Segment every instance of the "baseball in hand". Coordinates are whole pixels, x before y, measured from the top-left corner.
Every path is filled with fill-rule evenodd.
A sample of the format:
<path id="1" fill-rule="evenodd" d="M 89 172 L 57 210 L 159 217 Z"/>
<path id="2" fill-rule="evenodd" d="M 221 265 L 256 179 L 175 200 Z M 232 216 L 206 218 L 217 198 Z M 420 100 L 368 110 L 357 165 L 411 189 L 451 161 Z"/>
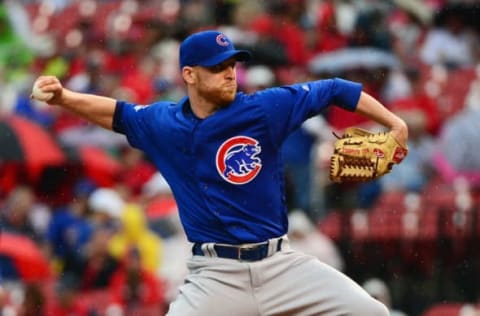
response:
<path id="1" fill-rule="evenodd" d="M 54 94 L 51 92 L 44 92 L 39 88 L 37 83 L 35 83 L 32 89 L 31 98 L 35 99 L 39 101 L 48 102 L 49 100 L 53 98 Z"/>

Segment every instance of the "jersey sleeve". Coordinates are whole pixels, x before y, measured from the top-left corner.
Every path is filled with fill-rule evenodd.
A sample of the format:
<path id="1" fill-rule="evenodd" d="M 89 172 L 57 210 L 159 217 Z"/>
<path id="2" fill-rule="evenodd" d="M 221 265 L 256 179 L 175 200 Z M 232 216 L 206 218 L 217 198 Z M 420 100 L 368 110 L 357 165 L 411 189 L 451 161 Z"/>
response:
<path id="1" fill-rule="evenodd" d="M 117 101 L 113 121 L 113 130 L 118 133 L 124 134 L 127 138 L 129 144 L 136 148 L 143 150 L 146 143 L 148 143 L 149 136 L 148 132 L 150 123 L 152 120 L 154 106 L 137 105 L 121 101 Z"/>
<path id="2" fill-rule="evenodd" d="M 272 134 L 275 140 L 279 143 L 294 130 L 298 128 L 305 120 L 320 113 L 330 105 L 335 105 L 343 108 L 349 111 L 355 111 L 362 89 L 362 85 L 358 83 L 337 78 L 302 83 L 265 90 L 264 95 L 265 101 L 261 102 L 266 108 L 267 115 Z"/>

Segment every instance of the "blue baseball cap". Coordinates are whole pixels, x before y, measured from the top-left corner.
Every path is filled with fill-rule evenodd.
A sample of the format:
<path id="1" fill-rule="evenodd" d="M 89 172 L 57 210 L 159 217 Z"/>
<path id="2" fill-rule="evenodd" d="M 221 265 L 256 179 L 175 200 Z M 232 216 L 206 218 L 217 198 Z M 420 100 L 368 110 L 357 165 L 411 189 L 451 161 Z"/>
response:
<path id="1" fill-rule="evenodd" d="M 231 40 L 224 34 L 220 32 L 212 30 L 193 33 L 183 41 L 180 46 L 179 59 L 180 67 L 181 69 L 186 66 L 198 66 L 211 67 L 221 63 L 229 58 L 234 57 L 239 61 L 248 61 L 251 57 L 251 53 L 246 50 L 236 50 Z"/>

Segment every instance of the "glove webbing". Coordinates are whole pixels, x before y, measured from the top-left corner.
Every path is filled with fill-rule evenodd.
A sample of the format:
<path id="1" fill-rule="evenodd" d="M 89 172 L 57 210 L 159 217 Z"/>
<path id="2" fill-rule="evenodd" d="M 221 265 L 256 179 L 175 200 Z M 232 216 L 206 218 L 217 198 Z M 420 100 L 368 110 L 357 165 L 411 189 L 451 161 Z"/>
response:
<path id="1" fill-rule="evenodd" d="M 335 182 L 354 182 L 367 181 L 375 178 L 377 173 L 378 157 L 374 162 L 367 158 L 355 158 L 346 156 L 334 155 L 331 157 L 330 172 L 330 178 Z M 334 174 L 335 170 L 337 170 L 338 174 Z"/>

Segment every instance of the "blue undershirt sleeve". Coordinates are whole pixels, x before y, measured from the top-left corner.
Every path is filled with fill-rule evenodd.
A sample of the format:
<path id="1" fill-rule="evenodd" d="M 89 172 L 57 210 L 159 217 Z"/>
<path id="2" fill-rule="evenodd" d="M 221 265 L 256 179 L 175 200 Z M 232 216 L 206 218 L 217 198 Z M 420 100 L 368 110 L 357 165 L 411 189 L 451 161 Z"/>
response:
<path id="1" fill-rule="evenodd" d="M 122 102 L 117 101 L 116 104 L 113 120 L 112 127 L 113 131 L 117 132 L 118 133 L 124 134 L 124 131 L 121 122 L 121 117 L 124 105 L 124 103 Z"/>
<path id="2" fill-rule="evenodd" d="M 142 149 L 148 141 L 149 137 L 148 131 L 152 116 L 151 107 L 132 104 L 122 101 L 117 101 L 113 119 L 112 128 L 116 132 L 123 134 L 127 137 L 129 144 L 138 149 Z"/>

